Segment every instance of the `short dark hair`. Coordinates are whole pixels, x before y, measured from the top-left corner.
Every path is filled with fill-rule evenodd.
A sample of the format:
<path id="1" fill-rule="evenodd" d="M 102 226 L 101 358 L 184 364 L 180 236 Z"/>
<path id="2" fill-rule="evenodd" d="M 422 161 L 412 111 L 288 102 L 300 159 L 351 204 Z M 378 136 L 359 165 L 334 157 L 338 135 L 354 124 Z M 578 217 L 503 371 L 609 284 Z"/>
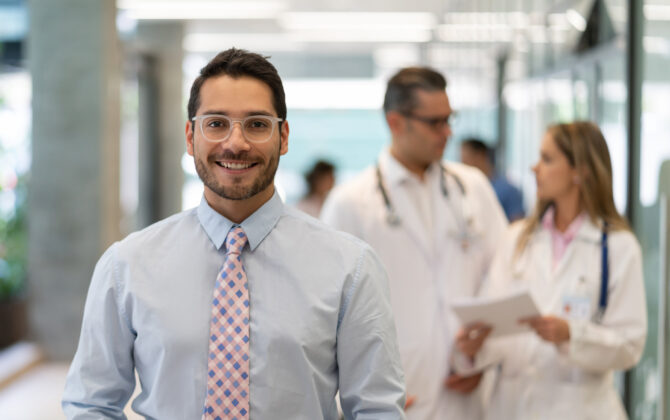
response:
<path id="1" fill-rule="evenodd" d="M 235 78 L 246 76 L 254 78 L 268 85 L 273 93 L 273 105 L 279 118 L 285 119 L 287 112 L 284 89 L 281 79 L 275 67 L 269 62 L 267 57 L 241 49 L 231 48 L 218 54 L 206 65 L 201 69 L 200 74 L 194 81 L 192 85 L 187 109 L 189 121 L 194 117 L 200 104 L 200 90 L 205 81 L 210 78 L 225 75 Z"/>
<path id="2" fill-rule="evenodd" d="M 319 179 L 326 175 L 333 174 L 335 170 L 335 166 L 331 163 L 325 160 L 317 160 L 313 166 L 305 175 L 305 179 L 308 185 L 308 194 L 312 194 L 315 192 L 317 183 Z"/>
<path id="3" fill-rule="evenodd" d="M 461 147 L 468 147 L 472 150 L 476 152 L 487 156 L 487 158 L 493 163 L 494 159 L 493 149 L 490 147 L 483 141 L 475 137 L 469 137 L 464 139 L 461 143 Z"/>
<path id="4" fill-rule="evenodd" d="M 446 79 L 439 72 L 427 67 L 407 67 L 399 71 L 388 81 L 383 108 L 385 113 L 391 111 L 408 112 L 417 106 L 417 101 L 415 93 L 418 89 L 432 92 L 437 91 L 445 91 L 447 84 Z"/>

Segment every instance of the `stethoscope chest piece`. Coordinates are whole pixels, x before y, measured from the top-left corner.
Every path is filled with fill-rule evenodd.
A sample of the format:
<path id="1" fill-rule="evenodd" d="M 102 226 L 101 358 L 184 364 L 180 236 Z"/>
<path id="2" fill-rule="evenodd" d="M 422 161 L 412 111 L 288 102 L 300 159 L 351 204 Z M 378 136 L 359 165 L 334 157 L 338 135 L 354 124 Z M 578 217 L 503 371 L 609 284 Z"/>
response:
<path id="1" fill-rule="evenodd" d="M 400 226 L 401 222 L 401 220 L 397 213 L 394 211 L 388 211 L 387 214 L 386 219 L 387 223 L 391 226 L 396 227 Z"/>

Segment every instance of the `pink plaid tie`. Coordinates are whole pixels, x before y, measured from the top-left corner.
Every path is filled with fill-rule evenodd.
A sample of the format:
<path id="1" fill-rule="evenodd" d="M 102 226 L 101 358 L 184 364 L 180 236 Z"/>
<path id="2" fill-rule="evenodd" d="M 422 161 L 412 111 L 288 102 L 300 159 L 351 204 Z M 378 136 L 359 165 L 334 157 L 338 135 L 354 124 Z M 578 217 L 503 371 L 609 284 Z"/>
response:
<path id="1" fill-rule="evenodd" d="M 249 411 L 249 302 L 247 277 L 243 267 L 240 254 L 248 240 L 242 228 L 238 226 L 233 226 L 226 237 L 226 256 L 223 268 L 217 278 L 213 300 L 209 350 L 207 395 L 202 420 L 233 420 L 248 419 Z"/>

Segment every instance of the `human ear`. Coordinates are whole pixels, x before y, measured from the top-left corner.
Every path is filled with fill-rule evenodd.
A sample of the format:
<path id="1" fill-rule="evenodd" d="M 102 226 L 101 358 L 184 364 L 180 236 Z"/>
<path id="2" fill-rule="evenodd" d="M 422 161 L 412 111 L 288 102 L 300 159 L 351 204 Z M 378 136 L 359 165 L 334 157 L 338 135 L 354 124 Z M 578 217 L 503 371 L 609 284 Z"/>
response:
<path id="1" fill-rule="evenodd" d="M 282 155 L 287 154 L 288 150 L 289 126 L 288 121 L 284 121 L 281 123 L 280 138 L 280 154 Z"/>
<path id="2" fill-rule="evenodd" d="M 404 121 L 403 116 L 399 113 L 395 111 L 390 111 L 385 114 L 387 124 L 391 132 L 396 133 L 402 131 L 404 125 Z"/>
<path id="3" fill-rule="evenodd" d="M 186 145 L 187 149 L 187 153 L 192 156 L 194 155 L 194 151 L 193 136 L 194 136 L 193 123 L 192 121 L 187 121 L 186 124 L 185 131 Z"/>

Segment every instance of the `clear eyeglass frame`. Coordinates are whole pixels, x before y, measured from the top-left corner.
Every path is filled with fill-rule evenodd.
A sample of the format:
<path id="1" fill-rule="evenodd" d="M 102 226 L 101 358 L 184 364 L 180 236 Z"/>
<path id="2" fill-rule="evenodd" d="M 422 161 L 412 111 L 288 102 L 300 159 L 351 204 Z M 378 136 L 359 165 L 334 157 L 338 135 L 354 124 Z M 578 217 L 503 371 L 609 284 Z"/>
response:
<path id="1" fill-rule="evenodd" d="M 239 123 L 241 128 L 242 134 L 246 141 L 253 143 L 264 143 L 271 139 L 274 133 L 275 127 L 284 120 L 282 118 L 265 115 L 252 115 L 242 118 L 231 118 L 225 115 L 219 114 L 204 114 L 193 117 L 192 121 L 198 125 L 200 132 L 205 140 L 214 143 L 220 143 L 226 141 L 232 134 L 235 123 Z M 227 121 L 229 129 L 223 136 L 216 136 L 217 138 L 213 138 L 207 135 L 204 125 L 207 118 L 219 118 Z M 250 128 L 247 128 L 249 122 L 264 122 L 270 126 L 270 128 L 266 135 L 264 132 L 259 138 L 259 133 L 249 133 Z"/>
<path id="2" fill-rule="evenodd" d="M 404 112 L 402 113 L 405 117 L 419 121 L 427 125 L 434 130 L 442 130 L 445 126 L 453 127 L 454 123 L 458 120 L 458 111 L 452 111 L 448 116 L 444 117 L 428 117 L 418 116 L 410 112 Z"/>

